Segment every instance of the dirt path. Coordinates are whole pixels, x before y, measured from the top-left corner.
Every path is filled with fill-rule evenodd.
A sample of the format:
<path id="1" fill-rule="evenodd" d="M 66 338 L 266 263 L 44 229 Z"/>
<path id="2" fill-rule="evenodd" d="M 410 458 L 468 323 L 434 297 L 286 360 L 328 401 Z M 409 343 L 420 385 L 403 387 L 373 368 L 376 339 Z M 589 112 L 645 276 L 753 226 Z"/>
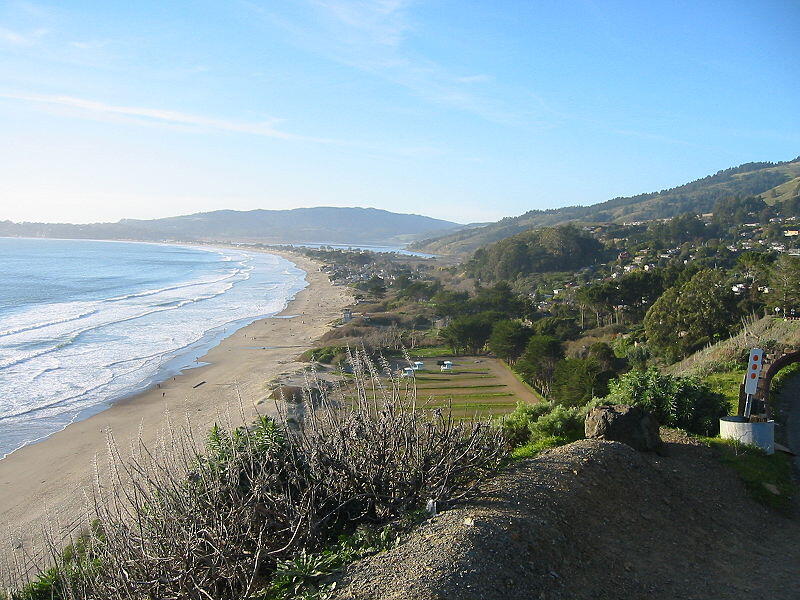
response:
<path id="1" fill-rule="evenodd" d="M 537 403 L 544 400 L 532 391 L 526 385 L 519 381 L 507 366 L 503 362 L 498 359 L 490 358 L 484 358 L 481 364 L 488 368 L 491 374 L 495 376 L 498 382 L 507 386 L 507 390 L 515 394 L 520 400 L 530 403 Z"/>

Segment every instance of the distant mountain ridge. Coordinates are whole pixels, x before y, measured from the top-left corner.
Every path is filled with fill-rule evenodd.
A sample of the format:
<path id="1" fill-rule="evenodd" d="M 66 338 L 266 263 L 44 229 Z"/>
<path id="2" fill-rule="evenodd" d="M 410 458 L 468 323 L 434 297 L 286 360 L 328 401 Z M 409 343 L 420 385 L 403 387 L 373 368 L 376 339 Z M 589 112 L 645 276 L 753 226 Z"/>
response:
<path id="1" fill-rule="evenodd" d="M 9 221 L 0 221 L 0 236 L 114 239 L 196 241 L 221 241 L 279 243 L 311 243 L 401 245 L 426 236 L 453 231 L 464 226 L 456 223 L 415 214 L 401 214 L 373 208 L 339 207 L 316 207 L 285 210 L 254 210 L 246 211 L 224 210 L 150 220 L 124 219 L 116 223 L 99 223 L 83 225 L 47 223 L 13 223 Z"/>
<path id="2" fill-rule="evenodd" d="M 571 206 L 554 209 L 529 211 L 517 217 L 512 217 L 481 227 L 461 230 L 411 244 L 414 249 L 441 254 L 470 254 L 479 248 L 529 229 L 573 222 L 584 223 L 641 221 L 672 217 L 689 212 L 698 214 L 711 212 L 718 199 L 730 196 L 760 196 L 768 203 L 779 202 L 795 194 L 800 183 L 800 156 L 790 161 L 774 163 L 768 162 L 747 163 L 668 190 L 616 198 L 590 206 Z"/>

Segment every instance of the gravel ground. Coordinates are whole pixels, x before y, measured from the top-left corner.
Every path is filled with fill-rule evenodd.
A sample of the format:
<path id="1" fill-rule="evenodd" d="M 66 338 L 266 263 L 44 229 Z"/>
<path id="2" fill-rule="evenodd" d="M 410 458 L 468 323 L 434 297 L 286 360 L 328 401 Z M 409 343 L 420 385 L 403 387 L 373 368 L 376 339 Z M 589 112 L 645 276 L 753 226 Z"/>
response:
<path id="1" fill-rule="evenodd" d="M 355 563 L 337 581 L 336 600 L 410 599 L 421 600 L 477 600 L 634 599 L 665 600 L 752 599 L 797 600 L 800 596 L 800 521 L 774 513 L 749 499 L 738 477 L 714 458 L 710 449 L 674 432 L 663 432 L 667 446 L 666 456 L 642 454 L 621 443 L 583 440 L 527 460 L 487 484 L 482 496 L 469 504 L 439 514 L 408 534 L 398 547 Z"/>

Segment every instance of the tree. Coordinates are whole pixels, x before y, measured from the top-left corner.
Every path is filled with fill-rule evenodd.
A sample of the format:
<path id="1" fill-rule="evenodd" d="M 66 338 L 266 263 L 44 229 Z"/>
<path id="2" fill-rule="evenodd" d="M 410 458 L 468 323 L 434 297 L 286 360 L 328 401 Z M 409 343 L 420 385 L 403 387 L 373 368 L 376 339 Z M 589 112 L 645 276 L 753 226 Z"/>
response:
<path id="1" fill-rule="evenodd" d="M 450 290 L 439 290 L 431 299 L 434 305 L 434 312 L 437 317 L 453 317 L 465 313 L 467 303 L 470 295 L 466 292 L 458 292 Z"/>
<path id="2" fill-rule="evenodd" d="M 782 254 L 776 263 L 770 278 L 770 305 L 781 310 L 783 316 L 792 314 L 793 310 L 800 309 L 800 258 Z"/>
<path id="3" fill-rule="evenodd" d="M 441 283 L 437 281 L 426 282 L 424 281 L 414 281 L 405 286 L 398 295 L 399 298 L 407 298 L 416 301 L 428 301 L 438 292 L 441 287 Z"/>
<path id="4" fill-rule="evenodd" d="M 553 375 L 552 394 L 554 401 L 565 406 L 582 406 L 596 395 L 601 396 L 605 395 L 608 390 L 607 384 L 612 372 L 604 371 L 597 361 L 591 358 L 587 359 L 570 358 L 558 362 L 555 367 Z"/>
<path id="5" fill-rule="evenodd" d="M 490 281 L 515 279 L 521 275 L 558 271 L 576 270 L 582 267 L 596 263 L 603 256 L 604 250 L 602 243 L 572 225 L 528 230 L 501 240 L 484 248 L 477 250 L 466 266 L 467 273 L 475 278 Z"/>
<path id="6" fill-rule="evenodd" d="M 488 341 L 489 348 L 495 355 L 511 364 L 522 354 L 532 333 L 530 328 L 517 321 L 507 320 L 503 320 L 495 323 Z"/>
<path id="7" fill-rule="evenodd" d="M 498 319 L 496 313 L 486 313 L 459 317 L 455 318 L 449 325 L 442 330 L 441 335 L 451 348 L 454 354 L 458 354 L 464 351 L 475 353 L 479 352 L 485 345 L 492 332 L 493 323 Z"/>
<path id="8" fill-rule="evenodd" d="M 387 289 L 384 281 L 382 277 L 377 276 L 373 276 L 370 280 L 368 280 L 365 287 L 365 291 L 371 294 L 377 298 L 382 298 L 386 295 Z"/>
<path id="9" fill-rule="evenodd" d="M 553 378 L 553 374 L 556 364 L 564 356 L 561 342 L 555 337 L 543 335 L 534 335 L 529 340 L 524 353 L 516 363 L 515 368 L 528 383 L 540 389 L 544 395 L 548 395 Z"/>
<path id="10" fill-rule="evenodd" d="M 594 342 L 588 349 L 587 358 L 595 360 L 603 371 L 615 371 L 617 362 L 617 358 L 611 346 L 605 342 Z"/>
<path id="11" fill-rule="evenodd" d="M 580 334 L 579 327 L 573 318 L 567 317 L 550 316 L 541 318 L 534 323 L 533 328 L 536 334 L 552 336 L 562 340 L 576 339 Z"/>
<path id="12" fill-rule="evenodd" d="M 526 308 L 524 300 L 515 294 L 510 285 L 506 281 L 501 281 L 488 288 L 479 288 L 474 298 L 470 300 L 469 306 L 474 312 L 495 311 L 504 315 L 508 318 L 522 317 Z"/>
<path id="13" fill-rule="evenodd" d="M 701 270 L 682 286 L 669 288 L 648 310 L 644 320 L 645 331 L 650 348 L 668 360 L 673 362 L 682 358 L 706 344 L 714 343 L 730 332 L 731 327 L 738 318 L 735 308 L 735 299 L 725 279 L 725 274 L 718 270 Z"/>
<path id="14" fill-rule="evenodd" d="M 751 299 L 755 299 L 759 287 L 767 283 L 770 265 L 770 258 L 768 254 L 761 252 L 755 252 L 749 251 L 741 254 L 737 259 L 737 266 L 742 275 L 749 281 L 749 295 Z"/>
<path id="15" fill-rule="evenodd" d="M 583 309 L 587 308 L 591 310 L 595 313 L 596 324 L 597 328 L 601 326 L 601 314 L 608 312 L 610 308 L 610 304 L 608 296 L 608 286 L 601 284 L 592 285 L 581 287 L 576 293 L 576 299 L 582 311 L 581 314 L 582 327 L 584 326 L 583 319 Z"/>

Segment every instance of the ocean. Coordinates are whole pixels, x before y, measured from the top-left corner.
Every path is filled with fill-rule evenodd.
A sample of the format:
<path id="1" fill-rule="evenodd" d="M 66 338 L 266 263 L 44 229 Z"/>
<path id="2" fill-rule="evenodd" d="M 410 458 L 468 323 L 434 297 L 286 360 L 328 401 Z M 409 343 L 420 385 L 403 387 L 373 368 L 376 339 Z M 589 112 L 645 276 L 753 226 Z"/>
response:
<path id="1" fill-rule="evenodd" d="M 226 336 L 255 319 L 279 313 L 306 284 L 304 272 L 279 256 L 235 249 L 101 241 L 0 238 L 0 458 L 109 406 L 110 402 L 143 390 L 187 368 L 201 364 L 194 361 Z"/>

